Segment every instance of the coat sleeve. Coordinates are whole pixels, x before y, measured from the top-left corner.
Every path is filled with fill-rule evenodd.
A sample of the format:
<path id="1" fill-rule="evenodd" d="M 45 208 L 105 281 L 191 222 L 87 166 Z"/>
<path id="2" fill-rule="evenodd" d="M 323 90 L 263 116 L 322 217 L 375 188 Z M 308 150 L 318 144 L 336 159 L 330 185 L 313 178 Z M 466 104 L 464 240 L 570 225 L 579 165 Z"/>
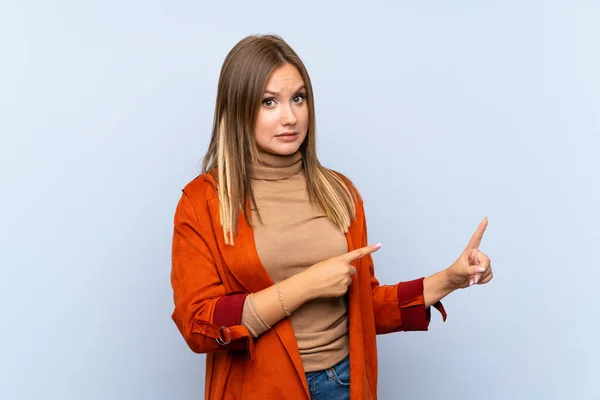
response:
<path id="1" fill-rule="evenodd" d="M 424 331 L 428 330 L 431 315 L 429 307 L 425 307 L 423 288 L 423 277 L 414 280 L 397 283 L 396 285 L 381 285 L 375 276 L 373 259 L 370 254 L 362 258 L 370 274 L 370 281 L 373 300 L 373 307 L 377 334 L 382 334 L 400 331 Z M 361 201 L 356 210 L 361 216 L 363 222 L 362 226 L 361 247 L 368 246 L 367 227 L 363 203 Z M 433 306 L 440 311 L 445 322 L 446 313 L 440 301 Z"/>
<path id="2" fill-rule="evenodd" d="M 172 318 L 191 350 L 197 353 L 207 353 L 223 351 L 234 351 L 244 353 L 253 358 L 254 343 L 246 327 L 240 323 L 245 299 L 248 293 L 237 292 L 227 293 L 220 277 L 211 252 L 201 233 L 207 231 L 201 227 L 201 223 L 210 224 L 210 221 L 200 221 L 191 200 L 184 191 L 175 211 L 172 251 L 171 285 L 173 290 L 174 306 Z"/>

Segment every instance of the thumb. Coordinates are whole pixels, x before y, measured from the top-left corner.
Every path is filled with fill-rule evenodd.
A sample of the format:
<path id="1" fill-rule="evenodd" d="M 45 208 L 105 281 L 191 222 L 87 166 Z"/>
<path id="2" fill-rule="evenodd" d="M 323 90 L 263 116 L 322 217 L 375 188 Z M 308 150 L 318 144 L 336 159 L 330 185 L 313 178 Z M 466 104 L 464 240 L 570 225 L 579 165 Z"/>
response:
<path id="1" fill-rule="evenodd" d="M 467 271 L 470 275 L 474 275 L 485 271 L 485 268 L 480 265 L 480 260 L 478 256 L 479 254 L 479 249 L 471 249 L 467 251 Z"/>
<path id="2" fill-rule="evenodd" d="M 348 263 L 350 263 L 359 259 L 380 249 L 382 245 L 377 243 L 376 245 L 372 245 L 357 249 L 356 249 L 341 256 L 341 259 Z"/>
<path id="3" fill-rule="evenodd" d="M 478 256 L 479 250 L 477 249 L 468 249 L 467 251 L 466 249 L 466 254 L 467 262 L 469 266 L 474 266 L 479 265 L 479 261 Z"/>

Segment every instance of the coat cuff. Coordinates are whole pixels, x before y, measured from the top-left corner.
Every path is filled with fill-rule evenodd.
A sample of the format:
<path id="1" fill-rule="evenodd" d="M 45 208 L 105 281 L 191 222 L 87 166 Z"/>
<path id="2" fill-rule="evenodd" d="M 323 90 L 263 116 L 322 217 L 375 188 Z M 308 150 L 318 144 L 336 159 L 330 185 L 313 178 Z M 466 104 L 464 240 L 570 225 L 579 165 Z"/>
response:
<path id="1" fill-rule="evenodd" d="M 213 324 L 219 327 L 230 327 L 240 325 L 242 316 L 243 308 L 245 300 L 249 293 L 245 292 L 234 292 L 221 297 L 216 303 L 213 316 Z M 243 350 L 247 345 L 240 340 L 239 343 L 231 343 L 231 350 Z"/>
<path id="2" fill-rule="evenodd" d="M 425 308 L 424 294 L 423 293 L 424 289 L 423 284 L 424 278 L 420 278 L 412 281 L 402 282 L 397 285 L 398 304 L 401 311 L 402 331 L 427 331 L 431 317 L 430 307 Z M 439 301 L 433 306 L 440 311 L 445 322 L 447 315 L 442 304 Z"/>

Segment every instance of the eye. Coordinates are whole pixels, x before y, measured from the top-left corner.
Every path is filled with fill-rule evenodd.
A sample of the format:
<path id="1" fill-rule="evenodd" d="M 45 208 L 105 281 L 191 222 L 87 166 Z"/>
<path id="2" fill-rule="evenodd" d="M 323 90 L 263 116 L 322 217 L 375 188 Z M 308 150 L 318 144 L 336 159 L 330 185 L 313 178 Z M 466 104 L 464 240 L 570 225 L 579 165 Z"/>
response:
<path id="1" fill-rule="evenodd" d="M 275 99 L 271 98 L 267 98 L 263 100 L 262 104 L 268 108 L 270 108 L 274 106 L 275 104 Z"/>
<path id="2" fill-rule="evenodd" d="M 293 100 L 295 104 L 301 104 L 303 103 L 305 99 L 305 95 L 303 94 L 299 94 L 295 96 L 294 96 Z"/>

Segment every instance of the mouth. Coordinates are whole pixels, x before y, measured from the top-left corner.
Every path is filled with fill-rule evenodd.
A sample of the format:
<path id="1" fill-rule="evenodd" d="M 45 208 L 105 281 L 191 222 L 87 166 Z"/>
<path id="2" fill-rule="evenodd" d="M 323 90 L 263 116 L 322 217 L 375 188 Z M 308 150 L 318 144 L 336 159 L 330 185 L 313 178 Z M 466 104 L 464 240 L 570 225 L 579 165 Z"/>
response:
<path id="1" fill-rule="evenodd" d="M 276 137 L 291 137 L 296 136 L 299 134 L 296 132 L 286 132 L 276 135 Z"/>

